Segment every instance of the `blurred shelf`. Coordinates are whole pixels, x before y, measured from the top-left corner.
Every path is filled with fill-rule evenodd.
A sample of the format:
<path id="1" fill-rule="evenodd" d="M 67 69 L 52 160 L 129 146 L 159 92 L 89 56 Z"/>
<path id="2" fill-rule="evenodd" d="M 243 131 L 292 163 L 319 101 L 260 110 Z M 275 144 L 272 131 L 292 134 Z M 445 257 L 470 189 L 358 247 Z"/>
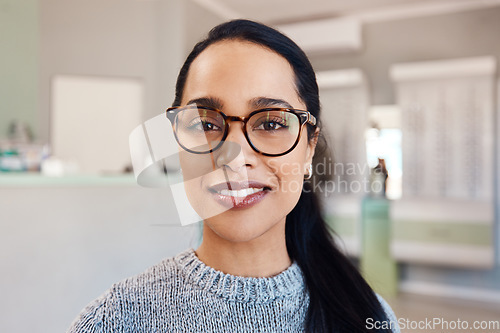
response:
<path id="1" fill-rule="evenodd" d="M 133 174 L 100 175 L 76 175 L 57 177 L 51 177 L 42 175 L 38 173 L 0 173 L 0 188 L 9 187 L 21 188 L 38 187 L 49 187 L 90 186 L 138 186 L 138 185 Z"/>

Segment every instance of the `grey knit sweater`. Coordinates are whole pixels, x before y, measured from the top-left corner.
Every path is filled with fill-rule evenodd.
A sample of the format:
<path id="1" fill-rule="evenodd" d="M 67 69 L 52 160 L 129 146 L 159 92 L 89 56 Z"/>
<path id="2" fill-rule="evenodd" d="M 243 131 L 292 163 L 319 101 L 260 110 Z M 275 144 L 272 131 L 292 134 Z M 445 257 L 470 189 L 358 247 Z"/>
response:
<path id="1" fill-rule="evenodd" d="M 309 302 L 302 273 L 295 261 L 289 268 L 277 275 L 265 278 L 241 277 L 224 273 L 206 265 L 197 257 L 193 249 L 189 248 L 174 257 L 166 259 L 138 275 L 115 284 L 100 297 L 88 305 L 74 321 L 68 331 L 72 333 L 91 332 L 250 332 L 301 332 Z M 381 302 L 390 319 L 396 321 L 394 314 L 388 304 L 379 296 Z"/>

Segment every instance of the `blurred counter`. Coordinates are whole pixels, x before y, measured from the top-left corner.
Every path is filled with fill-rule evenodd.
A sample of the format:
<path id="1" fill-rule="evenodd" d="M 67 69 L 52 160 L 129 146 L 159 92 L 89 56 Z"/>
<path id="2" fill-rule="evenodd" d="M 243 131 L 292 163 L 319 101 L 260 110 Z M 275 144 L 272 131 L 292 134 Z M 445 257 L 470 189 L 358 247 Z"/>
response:
<path id="1" fill-rule="evenodd" d="M 82 308 L 109 288 L 113 283 L 141 272 L 164 259 L 174 255 L 190 246 L 195 248 L 199 241 L 199 224 L 181 226 L 170 188 L 154 189 L 139 186 L 135 181 L 133 174 L 93 176 L 88 175 L 49 177 L 34 173 L 0 173 L 0 264 L 2 271 L 0 278 L 0 311 L 2 315 L 0 322 L 0 332 L 37 332 L 41 326 L 43 332 L 64 332 Z"/>
<path id="2" fill-rule="evenodd" d="M 36 187 L 55 186 L 55 187 L 76 186 L 138 186 L 133 174 L 100 175 L 76 175 L 56 177 L 45 176 L 39 173 L 13 173 L 0 173 L 0 187 Z"/>

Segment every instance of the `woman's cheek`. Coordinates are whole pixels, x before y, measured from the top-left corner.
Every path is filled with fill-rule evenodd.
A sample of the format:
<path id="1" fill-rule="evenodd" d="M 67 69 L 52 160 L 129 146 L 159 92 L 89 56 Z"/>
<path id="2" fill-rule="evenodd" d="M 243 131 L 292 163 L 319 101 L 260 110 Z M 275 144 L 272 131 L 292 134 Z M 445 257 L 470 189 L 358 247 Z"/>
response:
<path id="1" fill-rule="evenodd" d="M 296 193 L 302 190 L 303 169 L 303 165 L 298 162 L 292 162 L 286 161 L 281 164 L 279 168 L 279 174 L 277 175 L 280 180 L 280 185 L 283 191 L 289 193 Z"/>

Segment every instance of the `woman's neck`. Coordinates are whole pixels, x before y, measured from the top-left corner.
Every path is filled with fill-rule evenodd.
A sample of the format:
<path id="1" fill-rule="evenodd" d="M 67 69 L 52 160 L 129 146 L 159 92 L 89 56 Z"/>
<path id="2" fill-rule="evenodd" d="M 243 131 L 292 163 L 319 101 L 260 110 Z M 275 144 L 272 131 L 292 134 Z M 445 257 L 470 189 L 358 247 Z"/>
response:
<path id="1" fill-rule="evenodd" d="M 270 277 L 276 275 L 285 270 L 292 264 L 286 248 L 285 229 L 284 231 L 285 222 L 275 225 L 276 230 L 269 231 L 257 238 L 246 242 L 233 242 L 223 239 L 215 233 L 205 223 L 203 230 L 203 240 L 201 245 L 195 251 L 198 258 L 208 266 L 225 273 L 237 276 L 254 277 Z"/>

